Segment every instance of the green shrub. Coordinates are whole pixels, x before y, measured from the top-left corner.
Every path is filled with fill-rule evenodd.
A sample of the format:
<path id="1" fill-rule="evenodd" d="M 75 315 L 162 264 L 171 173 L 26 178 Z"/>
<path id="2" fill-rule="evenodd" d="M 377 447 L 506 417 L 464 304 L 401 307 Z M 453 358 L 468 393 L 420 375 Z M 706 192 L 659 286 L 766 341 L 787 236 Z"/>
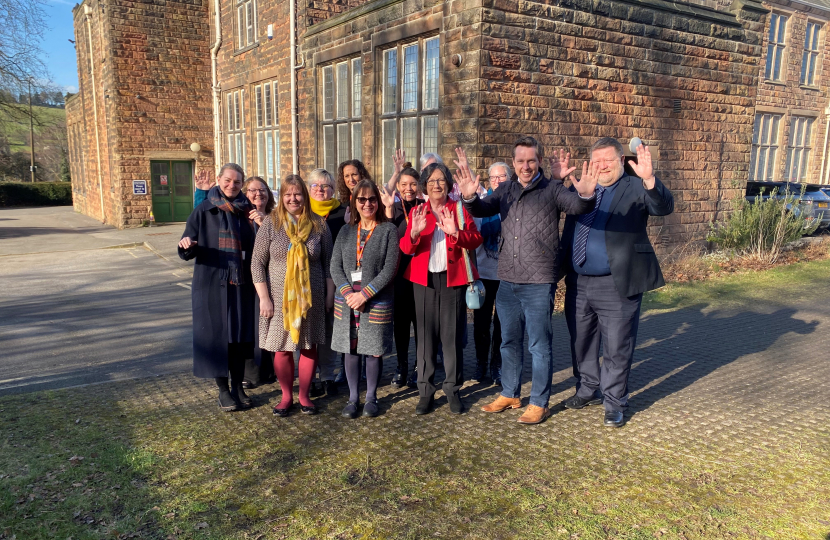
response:
<path id="1" fill-rule="evenodd" d="M 721 249 L 733 251 L 740 255 L 751 256 L 768 263 L 774 263 L 778 258 L 784 245 L 814 232 L 819 224 L 818 218 L 809 222 L 803 212 L 790 210 L 798 208 L 800 196 L 789 192 L 782 198 L 777 198 L 777 187 L 765 198 L 762 193 L 755 197 L 753 201 L 748 201 L 742 196 L 738 196 L 733 202 L 733 211 L 723 223 L 710 223 L 707 240 L 714 243 Z"/>
<path id="2" fill-rule="evenodd" d="M 44 182 L 28 183 L 2 182 L 0 186 L 0 207 L 25 206 L 56 206 L 72 204 L 72 197 L 71 182 Z"/>

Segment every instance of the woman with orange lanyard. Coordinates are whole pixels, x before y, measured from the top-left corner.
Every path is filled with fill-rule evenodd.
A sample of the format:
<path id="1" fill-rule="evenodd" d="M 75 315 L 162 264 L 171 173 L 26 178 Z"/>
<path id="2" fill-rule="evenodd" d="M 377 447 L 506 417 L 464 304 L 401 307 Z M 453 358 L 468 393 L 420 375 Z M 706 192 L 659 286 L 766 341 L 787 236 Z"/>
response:
<path id="1" fill-rule="evenodd" d="M 394 283 L 394 333 L 398 366 L 391 383 L 393 388 L 399 388 L 408 385 L 414 388 L 416 384 L 417 375 L 415 370 L 409 378 L 409 360 L 410 328 L 415 327 L 415 341 L 417 342 L 417 326 L 415 320 L 415 308 L 412 282 L 405 278 L 404 274 L 412 259 L 411 255 L 402 254 L 400 260 L 396 277 Z M 399 238 L 405 236 L 409 221 L 409 215 L 413 208 L 423 203 L 422 199 L 418 198 L 419 190 L 418 184 L 420 174 L 408 163 L 404 163 L 397 180 L 397 187 L 400 200 L 394 202 L 393 206 L 387 209 L 387 215 L 398 229 Z"/>
<path id="2" fill-rule="evenodd" d="M 375 183 L 362 179 L 355 187 L 350 202 L 350 221 L 341 230 L 333 249 L 330 271 L 336 287 L 334 307 L 334 329 L 331 348 L 345 354 L 345 368 L 350 394 L 342 415 L 354 419 L 358 413 L 361 356 L 365 357 L 367 388 L 363 416 L 375 417 L 379 412 L 376 391 L 382 370 L 382 355 L 391 353 L 393 313 L 394 282 L 399 254 L 397 227 L 388 221 L 380 191 Z"/>

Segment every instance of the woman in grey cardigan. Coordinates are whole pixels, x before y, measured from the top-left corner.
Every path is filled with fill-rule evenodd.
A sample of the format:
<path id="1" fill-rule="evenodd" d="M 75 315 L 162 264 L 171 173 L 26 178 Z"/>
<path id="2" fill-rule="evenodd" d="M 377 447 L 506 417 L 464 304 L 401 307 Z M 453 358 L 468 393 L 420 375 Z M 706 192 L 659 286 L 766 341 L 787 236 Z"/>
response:
<path id="1" fill-rule="evenodd" d="M 334 245 L 330 267 L 330 272 L 336 288 L 334 306 L 334 325 L 331 349 L 345 354 L 345 369 L 350 392 L 349 400 L 342 414 L 350 418 L 356 418 L 359 399 L 358 387 L 360 380 L 360 357 L 365 356 L 367 388 L 363 415 L 373 417 L 378 414 L 376 391 L 382 369 L 382 356 L 392 351 L 393 321 L 393 283 L 396 273 L 399 254 L 397 228 L 387 220 L 384 207 L 378 187 L 371 181 L 361 180 L 355 188 L 350 203 L 350 220 L 341 230 Z"/>

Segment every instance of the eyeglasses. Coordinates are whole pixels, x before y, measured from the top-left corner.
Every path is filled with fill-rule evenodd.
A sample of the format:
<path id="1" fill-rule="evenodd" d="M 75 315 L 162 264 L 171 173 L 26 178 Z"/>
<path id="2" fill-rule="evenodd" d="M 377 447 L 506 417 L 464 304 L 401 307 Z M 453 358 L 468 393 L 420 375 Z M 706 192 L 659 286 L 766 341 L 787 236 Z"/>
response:
<path id="1" fill-rule="evenodd" d="M 490 177 L 493 180 L 499 181 L 500 182 L 505 180 L 509 177 L 505 174 L 501 174 L 503 175 L 494 175 Z"/>
<path id="2" fill-rule="evenodd" d="M 247 193 L 251 193 L 264 195 L 267 194 L 267 190 L 263 189 L 249 189 L 248 188 Z"/>
<path id="3" fill-rule="evenodd" d="M 329 189 L 333 189 L 333 187 L 329 184 L 314 183 L 310 185 L 311 189 L 319 189 L 324 190 Z"/>
<path id="4" fill-rule="evenodd" d="M 447 185 L 447 181 L 443 179 L 437 179 L 439 180 L 431 179 L 426 182 L 427 186 L 435 185 L 439 185 L 443 186 Z"/>
<path id="5" fill-rule="evenodd" d="M 356 201 L 360 204 L 371 204 L 373 205 L 378 203 L 377 197 L 373 196 L 369 197 L 356 197 Z"/>

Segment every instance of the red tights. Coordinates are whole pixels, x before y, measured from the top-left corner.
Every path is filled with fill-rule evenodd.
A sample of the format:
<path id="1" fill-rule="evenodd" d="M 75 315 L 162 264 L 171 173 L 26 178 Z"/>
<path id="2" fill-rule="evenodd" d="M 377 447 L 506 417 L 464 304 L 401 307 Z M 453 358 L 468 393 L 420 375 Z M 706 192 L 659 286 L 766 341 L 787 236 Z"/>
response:
<path id="1" fill-rule="evenodd" d="M 294 361 L 293 351 L 276 351 L 274 355 L 274 370 L 282 390 L 282 399 L 277 408 L 289 408 L 293 401 Z M 309 389 L 316 370 L 317 360 L 317 349 L 315 345 L 310 349 L 302 349 L 299 361 L 299 401 L 302 406 L 312 406 L 313 404 L 309 397 Z"/>

